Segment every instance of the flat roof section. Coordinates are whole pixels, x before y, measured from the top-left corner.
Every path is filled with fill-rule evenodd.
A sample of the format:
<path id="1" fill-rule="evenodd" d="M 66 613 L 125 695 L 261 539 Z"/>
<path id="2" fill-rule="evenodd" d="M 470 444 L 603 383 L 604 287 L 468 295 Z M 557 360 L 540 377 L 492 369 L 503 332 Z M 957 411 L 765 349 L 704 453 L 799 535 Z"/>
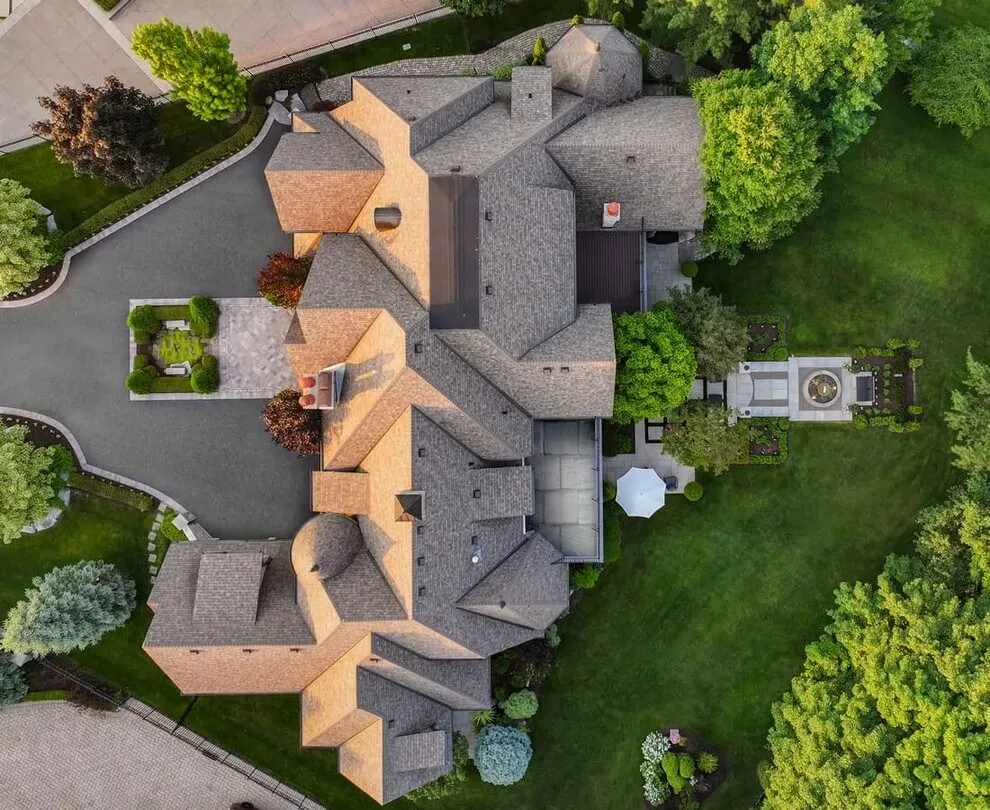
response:
<path id="1" fill-rule="evenodd" d="M 579 304 L 610 304 L 614 313 L 628 313 L 641 311 L 642 246 L 644 237 L 640 231 L 618 231 L 597 230 L 577 232 L 576 248 L 577 270 L 577 299 Z"/>
<path id="2" fill-rule="evenodd" d="M 429 183 L 430 241 L 430 328 L 435 329 L 457 329 L 478 328 L 480 323 L 479 284 L 479 209 L 477 177 L 457 174 L 431 177 Z"/>

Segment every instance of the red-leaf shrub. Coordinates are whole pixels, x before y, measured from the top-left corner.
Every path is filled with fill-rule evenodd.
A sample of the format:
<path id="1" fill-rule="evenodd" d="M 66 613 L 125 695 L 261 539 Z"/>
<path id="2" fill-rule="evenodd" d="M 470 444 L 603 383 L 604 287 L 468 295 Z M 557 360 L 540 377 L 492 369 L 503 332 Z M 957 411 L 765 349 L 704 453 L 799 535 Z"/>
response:
<path id="1" fill-rule="evenodd" d="M 293 309 L 297 307 L 313 260 L 306 258 L 297 259 L 282 251 L 269 255 L 267 263 L 259 275 L 257 282 L 258 293 L 273 305 Z"/>
<path id="2" fill-rule="evenodd" d="M 266 430 L 271 436 L 272 440 L 284 448 L 301 456 L 315 455 L 321 451 L 321 422 L 318 410 L 305 410 L 299 403 L 299 392 L 292 389 L 285 389 L 274 396 L 266 405 L 260 418 Z"/>

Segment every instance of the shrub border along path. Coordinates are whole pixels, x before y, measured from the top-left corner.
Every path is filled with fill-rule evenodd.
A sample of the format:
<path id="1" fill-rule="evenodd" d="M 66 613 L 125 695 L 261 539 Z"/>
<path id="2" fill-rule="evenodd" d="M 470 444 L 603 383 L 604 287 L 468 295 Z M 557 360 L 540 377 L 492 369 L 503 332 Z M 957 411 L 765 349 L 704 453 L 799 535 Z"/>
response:
<path id="1" fill-rule="evenodd" d="M 39 303 L 57 292 L 67 277 L 73 257 L 233 165 L 249 155 L 263 142 L 274 122 L 274 118 L 262 107 L 255 107 L 243 127 L 231 137 L 182 164 L 149 185 L 113 203 L 63 236 L 64 245 L 70 246 L 64 255 L 59 273 L 53 284 L 35 296 L 11 301 L 0 301 L 0 309 L 24 307 Z M 242 149 L 239 145 L 250 134 L 253 139 Z M 261 127 L 257 132 L 253 131 L 256 125 Z"/>

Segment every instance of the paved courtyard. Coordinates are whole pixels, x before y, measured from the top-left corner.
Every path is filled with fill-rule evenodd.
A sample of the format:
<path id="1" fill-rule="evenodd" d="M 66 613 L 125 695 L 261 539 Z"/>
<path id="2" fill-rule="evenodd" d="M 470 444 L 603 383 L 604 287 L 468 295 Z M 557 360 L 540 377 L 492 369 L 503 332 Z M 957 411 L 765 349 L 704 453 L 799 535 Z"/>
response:
<path id="1" fill-rule="evenodd" d="M 222 765 L 128 711 L 106 712 L 82 708 L 60 701 L 18 704 L 0 710 L 0 794 L 3 807 L 19 810 L 137 810 L 142 807 L 163 810 L 227 810 L 233 802 L 251 801 L 258 810 L 287 810 L 298 806 L 277 796 L 228 766 Z"/>
<path id="2" fill-rule="evenodd" d="M 314 464 L 299 459 L 273 444 L 258 422 L 263 403 L 257 400 L 193 402 L 131 402 L 123 384 L 128 362 L 124 325 L 130 298 L 172 298 L 199 293 L 216 297 L 249 297 L 255 294 L 255 276 L 270 252 L 290 249 L 290 239 L 280 231 L 262 171 L 282 130 L 275 126 L 263 145 L 244 160 L 73 258 L 69 276 L 60 290 L 40 304 L 0 312 L 0 405 L 44 412 L 65 424 L 77 436 L 91 464 L 156 486 L 196 514 L 207 531 L 232 540 L 292 535 L 309 513 L 308 475 Z"/>

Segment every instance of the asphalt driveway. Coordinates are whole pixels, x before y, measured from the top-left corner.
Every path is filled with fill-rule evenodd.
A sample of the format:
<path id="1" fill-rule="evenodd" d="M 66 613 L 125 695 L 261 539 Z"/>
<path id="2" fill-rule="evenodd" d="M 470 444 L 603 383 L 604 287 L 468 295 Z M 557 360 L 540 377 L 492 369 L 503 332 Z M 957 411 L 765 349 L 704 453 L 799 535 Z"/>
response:
<path id="1" fill-rule="evenodd" d="M 196 514 L 211 533 L 233 540 L 291 536 L 309 513 L 309 473 L 315 464 L 298 459 L 272 443 L 258 421 L 263 400 L 219 401 L 131 402 L 123 384 L 128 368 L 127 306 L 129 298 L 166 298 L 200 294 L 231 297 L 255 295 L 254 279 L 269 252 L 290 249 L 290 238 L 280 231 L 262 171 L 283 129 L 275 125 L 264 143 L 250 156 L 74 258 L 67 281 L 53 296 L 37 305 L 0 311 L 0 405 L 38 411 L 60 420 L 75 434 L 91 464 L 139 480 L 166 492 Z"/>

